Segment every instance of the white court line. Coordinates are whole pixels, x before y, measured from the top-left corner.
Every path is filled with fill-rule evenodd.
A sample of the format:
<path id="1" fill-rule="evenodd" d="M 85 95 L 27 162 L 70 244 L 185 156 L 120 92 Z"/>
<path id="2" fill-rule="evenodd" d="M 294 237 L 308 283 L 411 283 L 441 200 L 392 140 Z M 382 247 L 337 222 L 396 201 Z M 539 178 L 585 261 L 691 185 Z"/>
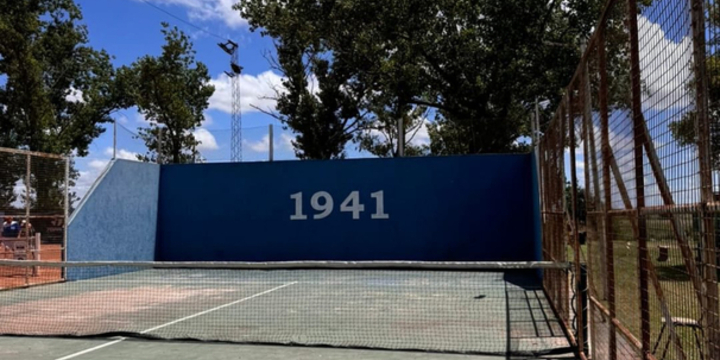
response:
<path id="1" fill-rule="evenodd" d="M 165 327 L 203 315 L 215 311 L 252 299 L 291 285 L 297 284 L 298 280 L 293 282 L 287 283 L 276 287 L 250 296 L 200 312 L 151 328 L 141 331 L 140 334 L 145 334 Z M 107 347 L 126 340 L 128 338 L 122 337 L 119 339 L 87 349 L 56 359 L 54 360 L 69 360 L 96 350 Z"/>

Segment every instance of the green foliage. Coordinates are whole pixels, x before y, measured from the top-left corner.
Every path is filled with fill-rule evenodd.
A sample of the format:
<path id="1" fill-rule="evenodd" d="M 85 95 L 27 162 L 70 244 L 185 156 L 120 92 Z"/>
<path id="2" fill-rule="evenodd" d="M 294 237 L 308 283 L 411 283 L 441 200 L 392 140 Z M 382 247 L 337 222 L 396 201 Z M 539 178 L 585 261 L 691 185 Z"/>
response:
<path id="1" fill-rule="evenodd" d="M 407 114 L 422 113 L 426 107 L 436 118 L 430 130 L 432 144 L 428 150 L 434 154 L 476 153 L 522 151 L 525 147 L 516 145 L 518 138 L 529 133 L 528 110 L 537 98 L 550 100 L 549 108 L 554 109 L 578 62 L 580 40 L 587 37 L 599 14 L 603 1 L 562 1 L 508 0 L 318 0 L 242 0 L 236 7 L 250 23 L 251 27 L 274 39 L 278 55 L 276 66 L 287 77 L 286 92 L 278 93 L 278 118 L 301 136 L 295 146 L 301 157 L 339 157 L 346 142 L 356 140 L 360 147 L 382 156 L 393 155 L 398 132 L 396 126 L 399 117 L 408 117 L 410 133 L 415 121 L 425 121 Z M 320 92 L 314 95 L 307 87 L 316 78 Z M 369 129 L 381 130 L 386 135 L 368 134 Z"/>
<path id="2" fill-rule="evenodd" d="M 707 53 L 705 61 L 707 85 L 708 117 L 710 125 L 710 145 L 711 165 L 714 170 L 720 170 L 720 127 L 716 125 L 720 123 L 720 54 L 716 53 Z M 669 128 L 673 137 L 680 146 L 696 146 L 697 140 L 695 125 L 695 120 L 697 115 L 695 111 L 691 111 L 684 114 L 682 118 L 669 124 Z M 720 42 L 720 4 L 714 2 L 706 20 L 707 29 L 706 34 L 710 35 L 707 41 L 708 45 L 717 46 Z M 695 98 L 697 84 L 694 80 L 688 83 L 687 90 Z M 687 66 L 693 66 L 691 63 Z"/>
<path id="3" fill-rule="evenodd" d="M 203 111 L 208 108 L 208 102 L 214 91 L 214 87 L 209 84 L 210 77 L 206 65 L 195 60 L 195 52 L 187 35 L 176 27 L 170 28 L 167 23 L 162 23 L 162 31 L 166 42 L 159 57 L 148 56 L 142 57 L 130 66 L 119 70 L 120 77 L 127 86 L 135 104 L 149 122 L 149 127 L 139 129 L 139 137 L 144 140 L 149 151 L 139 156 L 140 161 L 157 161 L 160 155 L 163 161 L 175 163 L 191 163 L 198 154 L 196 148 L 199 143 L 191 132 L 200 125 L 204 119 Z M 160 134 L 162 132 L 162 145 L 159 144 Z"/>
<path id="4" fill-rule="evenodd" d="M 88 46 L 88 33 L 86 27 L 80 24 L 82 17 L 79 7 L 71 0 L 0 0 L 0 75 L 6 80 L 0 86 L 0 147 L 20 148 L 36 151 L 68 155 L 74 152 L 78 156 L 87 156 L 89 144 L 103 132 L 102 123 L 111 121 L 110 115 L 113 110 L 129 106 L 127 97 L 114 81 L 115 72 L 110 62 L 110 56 L 104 51 L 99 51 Z M 39 197 L 35 206 L 42 208 L 56 208 L 56 200 L 63 198 L 65 170 L 47 173 L 35 177 L 33 181 L 37 189 L 54 193 Z M 7 175 L 16 180 L 24 176 L 24 168 L 19 168 L 20 173 Z M 71 168 L 71 186 L 80 174 Z M 2 188 L 8 188 L 12 184 L 5 184 Z M 71 200 L 77 198 L 71 194 Z"/>
<path id="5" fill-rule="evenodd" d="M 114 74 L 109 55 L 104 51 L 97 51 L 86 45 L 88 41 L 86 26 L 78 24 L 82 17 L 80 10 L 72 0 L 0 0 L 0 27 L 0 73 L 8 79 L 0 88 L 0 146 L 64 154 L 76 151 L 79 156 L 87 155 L 87 147 L 103 130 L 98 124 L 112 120 L 109 115 L 115 109 L 125 104 L 123 95 L 116 90 L 113 82 Z M 79 102 L 66 97 L 74 92 L 83 96 Z"/>
<path id="6" fill-rule="evenodd" d="M 586 205 L 586 201 L 584 188 L 577 186 L 575 218 L 577 218 L 579 223 L 584 224 L 586 221 L 587 214 Z M 565 202 L 567 207 L 566 210 L 568 213 L 572 214 L 572 189 L 571 182 L 566 182 L 565 191 Z"/>

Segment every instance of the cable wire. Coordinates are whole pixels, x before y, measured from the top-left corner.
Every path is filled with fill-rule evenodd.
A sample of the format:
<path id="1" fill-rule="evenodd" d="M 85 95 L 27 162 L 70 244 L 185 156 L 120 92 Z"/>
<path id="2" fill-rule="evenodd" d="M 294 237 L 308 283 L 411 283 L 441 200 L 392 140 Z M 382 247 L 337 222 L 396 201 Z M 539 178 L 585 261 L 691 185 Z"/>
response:
<path id="1" fill-rule="evenodd" d="M 149 6 L 185 24 L 205 33 L 209 35 L 224 41 L 230 39 L 227 37 L 221 36 L 198 26 L 160 7 L 151 3 L 149 0 L 140 0 Z"/>

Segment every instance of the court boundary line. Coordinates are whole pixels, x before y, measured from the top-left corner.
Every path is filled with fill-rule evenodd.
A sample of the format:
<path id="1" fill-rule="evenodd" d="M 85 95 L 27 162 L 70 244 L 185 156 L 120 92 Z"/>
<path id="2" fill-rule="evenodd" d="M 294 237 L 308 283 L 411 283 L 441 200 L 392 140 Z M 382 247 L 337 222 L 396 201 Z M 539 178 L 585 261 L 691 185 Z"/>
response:
<path id="1" fill-rule="evenodd" d="M 194 318 L 234 305 L 244 302 L 269 293 L 298 283 L 300 281 L 293 281 L 247 297 L 240 299 L 209 309 L 187 316 L 144 330 L 139 333 L 142 334 L 146 334 L 150 332 Z M 56 360 L 69 360 L 77 357 L 121 342 L 127 339 L 126 337 L 121 337 L 121 338 L 90 348 L 55 359 Z"/>

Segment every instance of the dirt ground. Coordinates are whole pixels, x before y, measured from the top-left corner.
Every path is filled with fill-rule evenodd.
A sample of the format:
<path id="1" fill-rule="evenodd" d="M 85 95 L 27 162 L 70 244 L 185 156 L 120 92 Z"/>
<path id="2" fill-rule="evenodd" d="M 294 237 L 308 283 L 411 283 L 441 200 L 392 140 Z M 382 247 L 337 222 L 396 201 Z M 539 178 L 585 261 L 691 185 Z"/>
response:
<path id="1" fill-rule="evenodd" d="M 22 267 L 0 266 L 0 289 L 4 289 L 57 282 L 62 280 L 62 272 L 61 268 L 39 267 Z M 62 246 L 59 244 L 44 244 L 36 254 L 35 259 L 46 261 L 61 261 L 62 257 Z M 5 249 L 0 249 L 0 259 L 13 259 L 13 254 Z"/>

